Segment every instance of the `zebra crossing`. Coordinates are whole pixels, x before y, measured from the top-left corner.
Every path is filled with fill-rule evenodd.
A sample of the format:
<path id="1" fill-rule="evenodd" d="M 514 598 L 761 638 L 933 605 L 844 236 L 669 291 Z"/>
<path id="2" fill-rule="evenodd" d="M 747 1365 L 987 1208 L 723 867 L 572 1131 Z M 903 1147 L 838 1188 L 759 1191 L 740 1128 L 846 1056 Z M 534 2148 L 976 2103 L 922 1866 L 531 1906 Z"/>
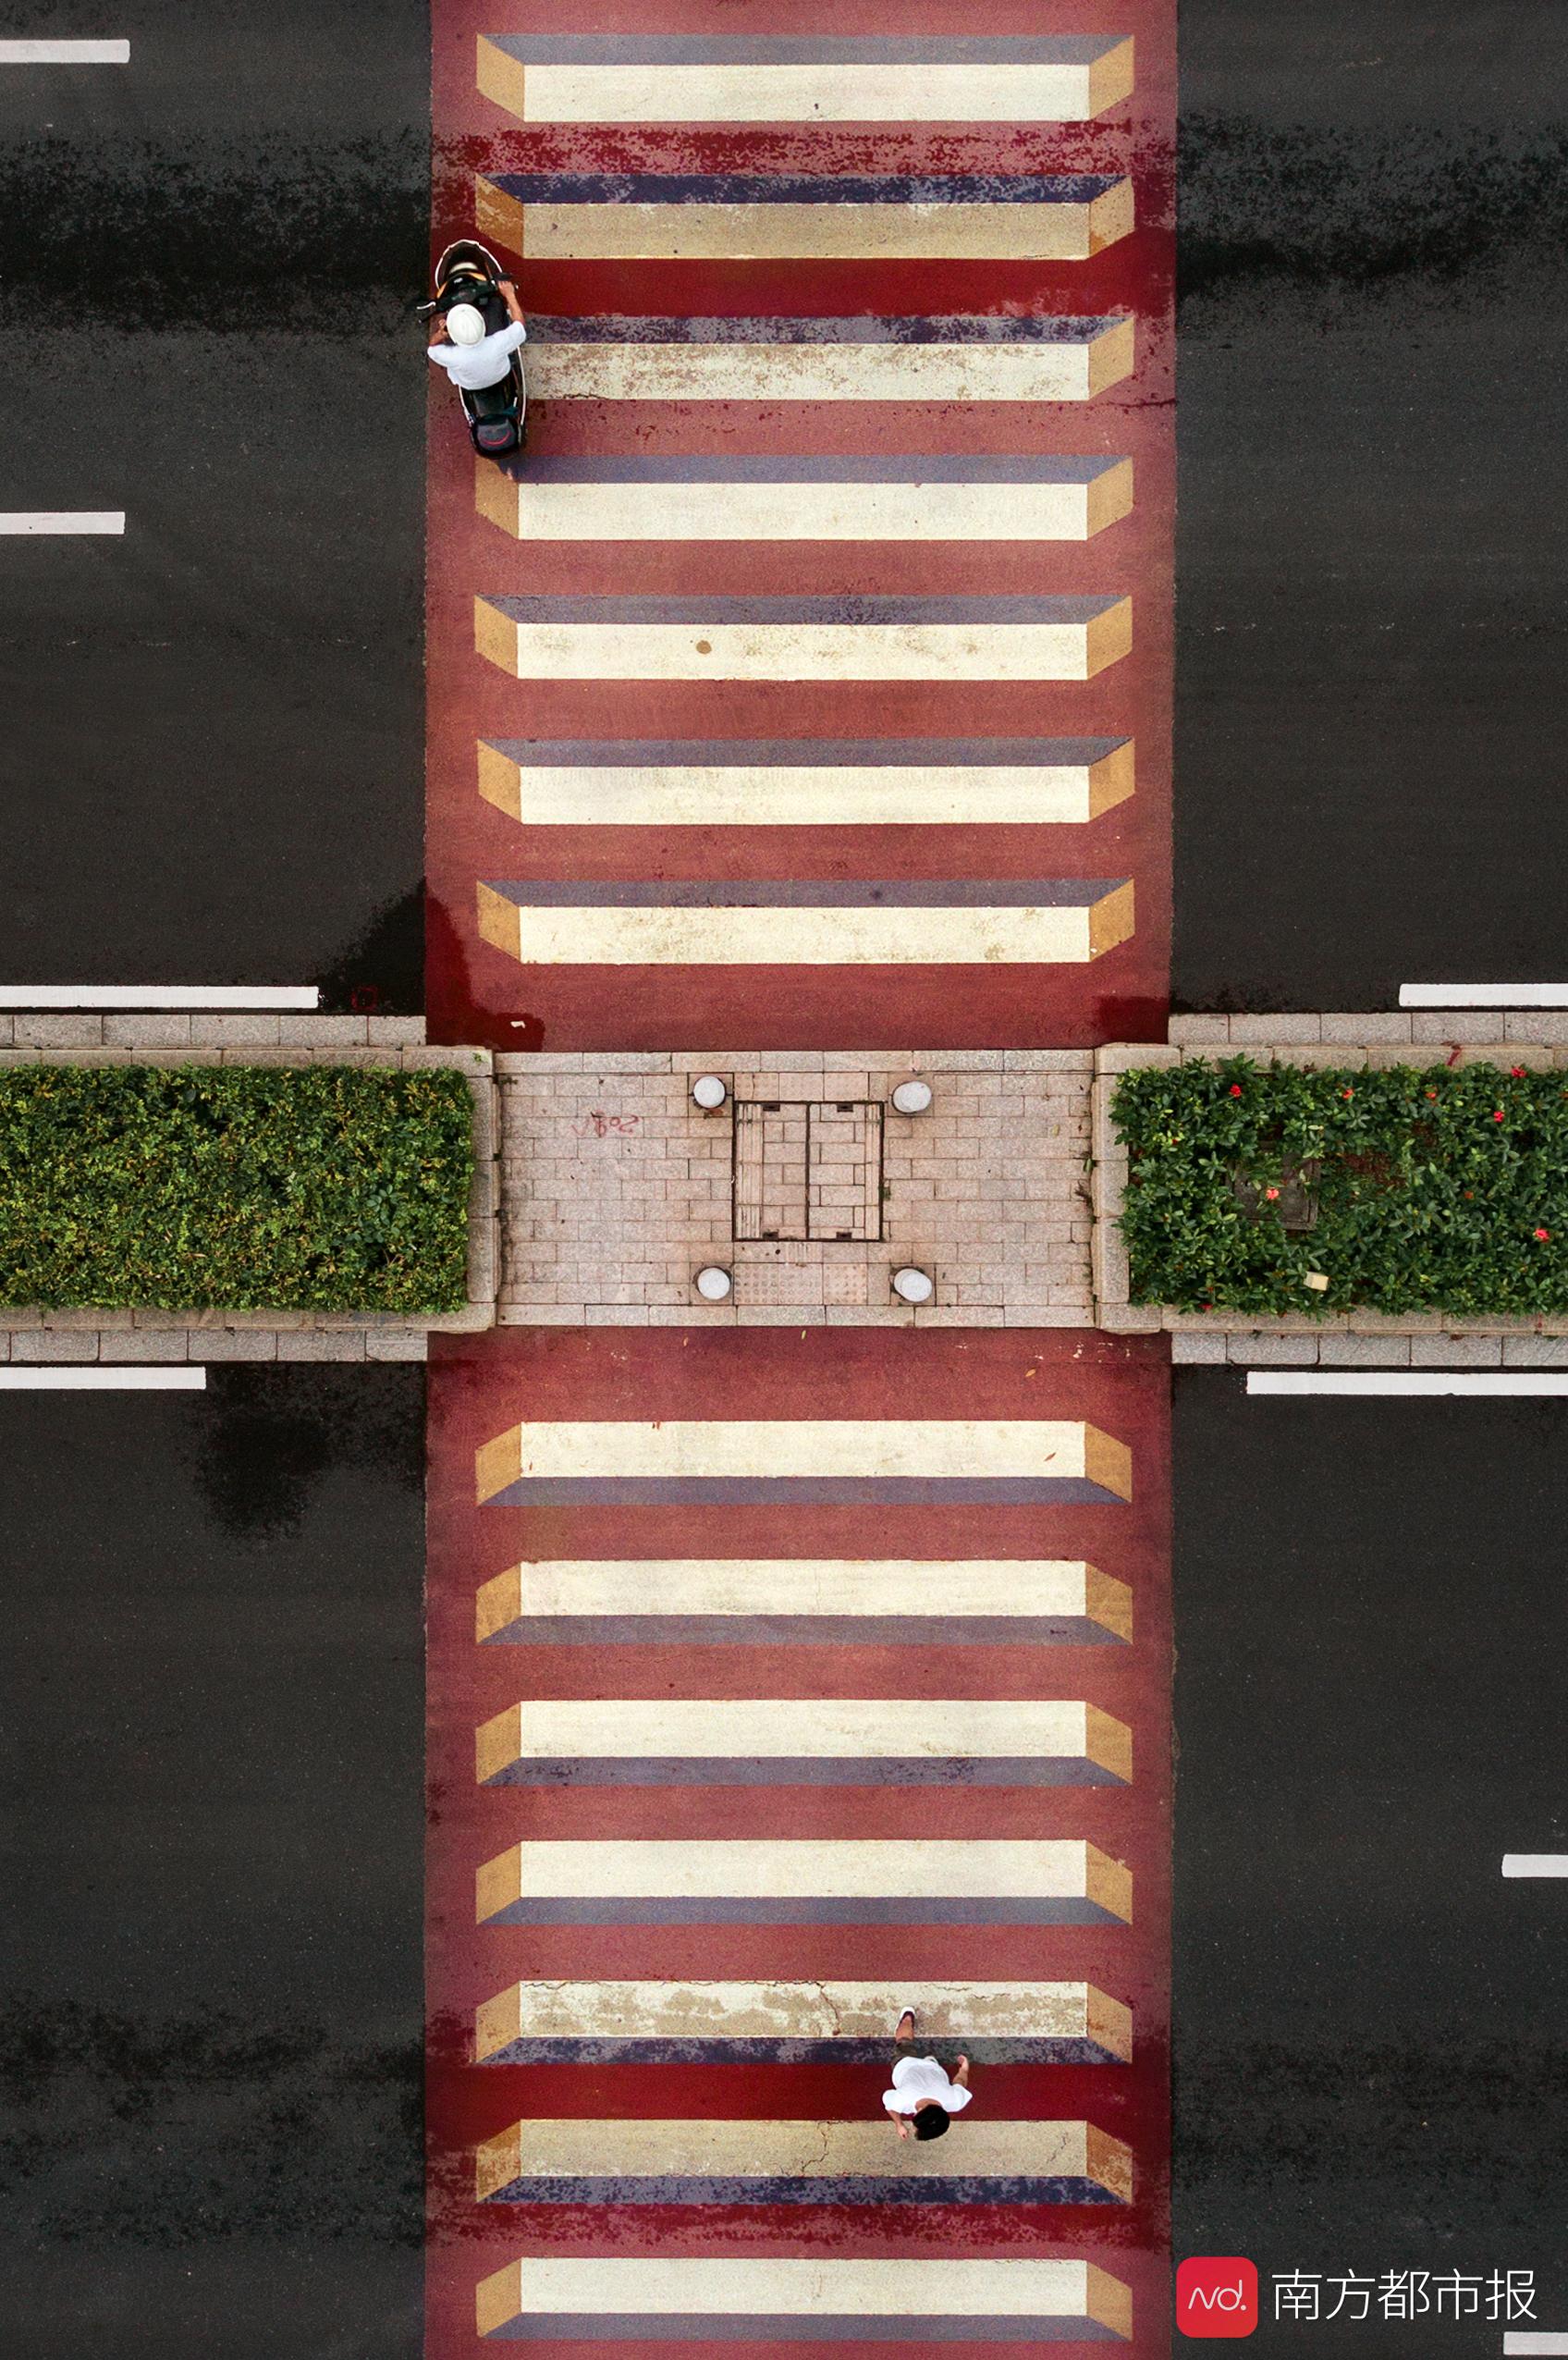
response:
<path id="1" fill-rule="evenodd" d="M 1098 999 L 1148 996 L 1163 963 L 1170 650 L 1163 619 L 1143 620 L 1169 575 L 1170 536 L 1168 198 L 1141 193 L 1139 129 L 1166 101 L 1143 92 L 1145 19 L 1164 20 L 1141 0 L 1116 21 L 1035 37 L 1005 31 L 622 32 L 481 24 L 450 93 L 477 229 L 515 272 L 531 322 L 532 447 L 514 465 L 472 464 L 453 437 L 433 447 L 432 798 L 439 814 L 435 995 L 462 1006 L 464 1032 L 510 1049 L 520 1004 L 558 1047 L 626 1044 L 628 981 L 641 1039 L 689 1017 L 705 980 L 741 1018 L 788 989 L 802 1044 L 828 1043 L 843 981 L 875 977 L 888 1039 L 932 1036 L 936 1012 L 986 1039 L 989 1010 L 1023 1011 L 1041 1046 L 1087 1037 L 1077 969 L 1095 967 Z M 948 764 L 937 792 L 829 763 L 753 802 L 728 775 L 785 767 L 750 759 L 753 743 L 972 743 L 978 725 L 1008 744 L 1125 746 L 1114 790 L 1004 787 L 1007 756 Z M 670 741 L 698 750 L 679 767 L 655 759 Z M 721 775 L 672 790 L 666 769 Z"/>
<path id="2" fill-rule="evenodd" d="M 433 1578 L 432 1669 L 448 1726 L 434 1769 L 447 1923 L 437 2006 L 460 2030 L 463 2137 L 448 2169 L 461 2217 L 440 2300 L 484 2339 L 586 2342 L 1133 2340 L 1164 2163 L 1147 2126 L 1160 2034 L 1161 1910 L 1145 1884 L 1163 1809 L 1163 1602 L 1149 1589 L 1159 1480 L 1149 1425 L 1160 1373 L 1136 1345 L 988 1338 L 957 1369 L 941 1336 L 898 1383 L 911 1415 L 897 1416 L 859 1341 L 706 1337 L 695 1365 L 683 1334 L 500 1338 L 447 1410 L 432 1500 L 468 1581 Z M 970 2055 L 980 2100 L 941 2144 L 896 2141 L 879 2102 L 903 2009 L 916 2013 L 915 2054 Z M 884 2228 L 936 2237 L 903 2265 L 930 2296 L 897 2310 L 879 2254 Z M 921 1556 L 873 1555 L 890 1518 L 917 1518 Z M 1008 2221 L 1036 2224 L 1059 2267 L 1005 2241 Z M 808 2227 L 815 2292 L 792 2308 L 802 2228 Z"/>

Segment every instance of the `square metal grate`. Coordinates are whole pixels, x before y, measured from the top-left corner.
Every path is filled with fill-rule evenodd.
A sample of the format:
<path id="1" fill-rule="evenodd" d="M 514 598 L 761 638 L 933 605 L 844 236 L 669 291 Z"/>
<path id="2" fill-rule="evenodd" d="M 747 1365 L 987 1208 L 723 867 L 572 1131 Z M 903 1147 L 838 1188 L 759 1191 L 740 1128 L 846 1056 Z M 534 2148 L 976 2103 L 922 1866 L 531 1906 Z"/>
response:
<path id="1" fill-rule="evenodd" d="M 741 1101 L 734 1107 L 733 1235 L 737 1241 L 877 1242 L 882 1237 L 883 1110 L 879 1101 Z"/>

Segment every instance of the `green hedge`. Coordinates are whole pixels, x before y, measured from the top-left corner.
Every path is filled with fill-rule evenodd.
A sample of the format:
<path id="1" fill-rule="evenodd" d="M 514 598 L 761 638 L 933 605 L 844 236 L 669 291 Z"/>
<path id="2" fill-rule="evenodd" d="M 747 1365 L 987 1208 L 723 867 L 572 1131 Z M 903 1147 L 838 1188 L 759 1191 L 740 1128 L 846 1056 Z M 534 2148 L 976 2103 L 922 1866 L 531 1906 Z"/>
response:
<path id="1" fill-rule="evenodd" d="M 472 1097 L 460 1074 L 345 1068 L 43 1067 L 0 1071 L 0 1303 L 18 1306 L 362 1311 L 426 1314 L 459 1310 L 466 1297 L 467 1202 L 472 1168 Z"/>
<path id="2" fill-rule="evenodd" d="M 1480 1065 L 1335 1071 L 1256 1065 L 1241 1058 L 1128 1072 L 1118 1086 L 1111 1112 L 1131 1159 L 1121 1226 L 1129 1253 L 1132 1301 L 1195 1309 L 1318 1314 L 1358 1308 L 1390 1313 L 1433 1311 L 1468 1317 L 1568 1312 L 1568 1075 Z M 1254 1219 L 1237 1194 L 1237 1177 L 1265 1192 L 1310 1158 L 1317 1161 L 1316 1228 L 1286 1232 L 1265 1193 Z M 1308 1272 L 1328 1276 L 1326 1293 L 1306 1287 Z"/>

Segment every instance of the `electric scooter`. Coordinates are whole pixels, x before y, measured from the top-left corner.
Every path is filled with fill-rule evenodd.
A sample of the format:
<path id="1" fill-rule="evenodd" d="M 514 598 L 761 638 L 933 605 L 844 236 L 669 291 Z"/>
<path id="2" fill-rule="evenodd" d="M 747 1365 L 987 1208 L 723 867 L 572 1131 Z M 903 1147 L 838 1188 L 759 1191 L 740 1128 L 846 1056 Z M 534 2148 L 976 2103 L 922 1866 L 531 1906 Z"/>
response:
<path id="1" fill-rule="evenodd" d="M 487 333 L 504 328 L 510 321 L 498 284 L 505 274 L 496 259 L 475 240 L 459 240 L 447 247 L 435 267 L 435 301 L 418 307 L 419 317 L 427 318 L 459 302 L 474 305 L 484 317 Z M 458 387 L 474 449 L 496 459 L 525 446 L 527 394 L 521 349 L 511 355 L 508 374 L 496 385 L 477 391 Z"/>

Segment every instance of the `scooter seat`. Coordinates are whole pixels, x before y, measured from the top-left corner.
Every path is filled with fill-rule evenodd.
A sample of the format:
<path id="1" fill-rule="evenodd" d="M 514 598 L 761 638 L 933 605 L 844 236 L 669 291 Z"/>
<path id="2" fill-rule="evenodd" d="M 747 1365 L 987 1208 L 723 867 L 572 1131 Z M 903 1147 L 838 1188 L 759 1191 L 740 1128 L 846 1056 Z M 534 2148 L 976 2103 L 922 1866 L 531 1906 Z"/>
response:
<path id="1" fill-rule="evenodd" d="M 466 397 L 471 414 L 476 421 L 510 417 L 515 413 L 518 400 L 518 391 L 515 379 L 510 373 L 494 385 L 480 389 L 466 389 Z"/>

